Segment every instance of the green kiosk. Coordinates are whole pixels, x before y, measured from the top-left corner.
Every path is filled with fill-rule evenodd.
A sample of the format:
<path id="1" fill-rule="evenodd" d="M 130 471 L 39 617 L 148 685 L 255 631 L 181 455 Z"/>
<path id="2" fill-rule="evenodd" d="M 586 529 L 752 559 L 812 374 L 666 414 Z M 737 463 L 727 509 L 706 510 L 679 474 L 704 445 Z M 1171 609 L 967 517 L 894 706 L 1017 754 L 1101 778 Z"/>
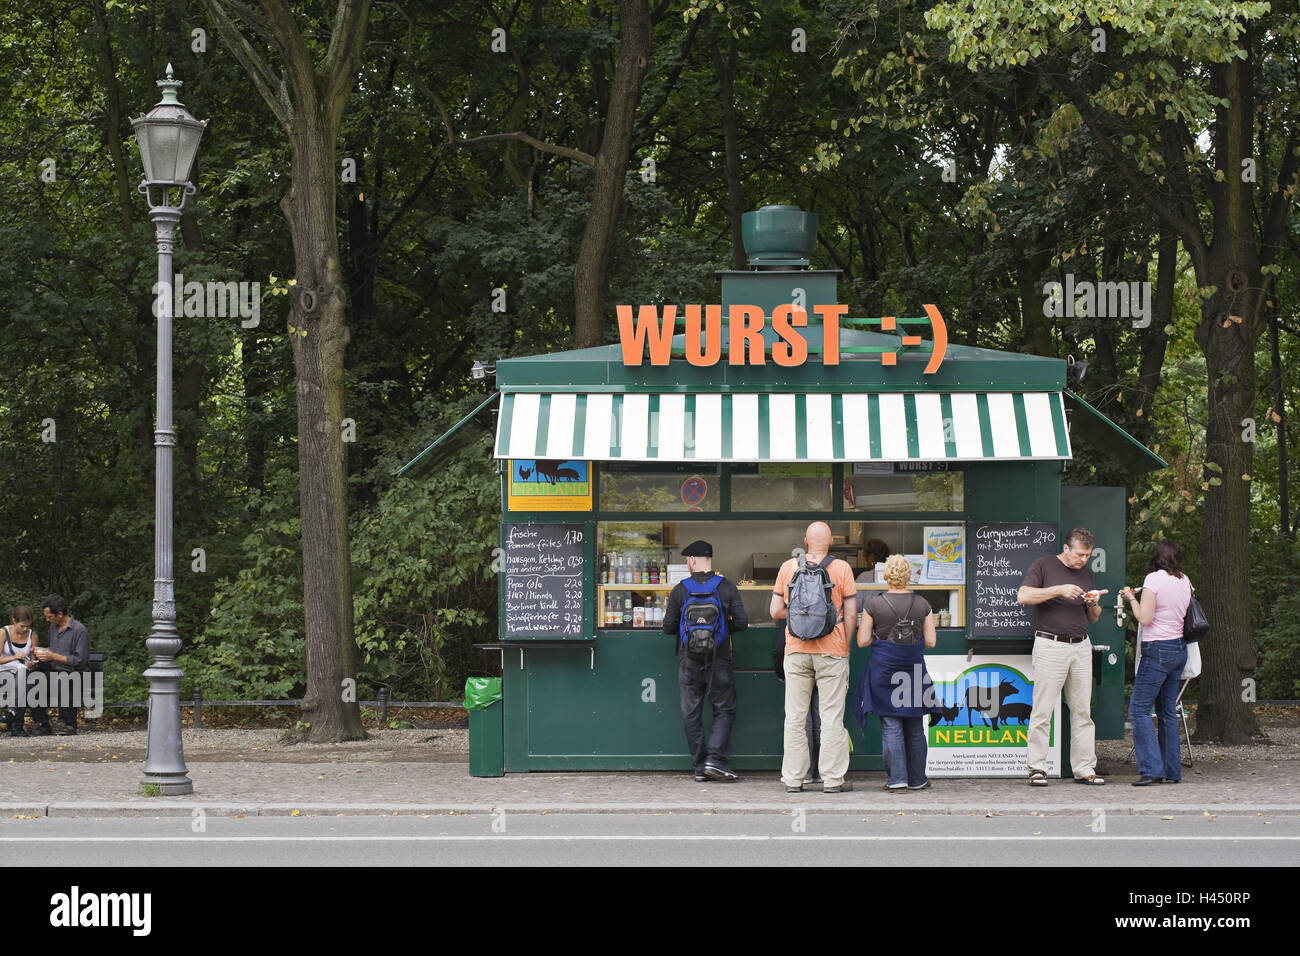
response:
<path id="1" fill-rule="evenodd" d="M 884 588 L 877 571 L 892 552 L 910 557 L 916 588 L 936 609 L 939 643 L 927 656 L 944 714 L 929 727 L 931 776 L 1023 775 L 1028 704 L 1032 699 L 1030 616 L 1014 599 L 1024 571 L 1037 556 L 1060 552 L 1063 532 L 1084 525 L 1097 537 L 1092 564 L 1099 588 L 1109 589 L 1102 618 L 1092 628 L 1097 736 L 1120 739 L 1124 730 L 1124 635 L 1117 594 L 1125 582 L 1125 489 L 1061 485 L 1074 430 L 1097 429 L 1125 447 L 1135 471 L 1165 464 L 1068 390 L 1065 361 L 948 344 L 939 310 L 927 305 L 924 318 L 853 319 L 837 307 L 837 271 L 809 269 L 817 218 L 793 207 L 770 206 L 744 216 L 750 270 L 721 272 L 721 307 L 686 308 L 682 319 L 662 309 L 620 307 L 620 344 L 501 361 L 495 366 L 500 397 L 495 450 L 502 474 L 499 645 L 504 685 L 499 727 L 479 732 L 486 747 L 499 732 L 502 754 L 475 761 L 475 773 L 563 770 L 690 770 L 679 707 L 675 639 L 661 632 L 667 592 L 687 571 L 679 549 L 698 537 L 712 542 L 715 567 L 742 592 L 751 627 L 733 638 L 738 706 L 732 737 L 732 766 L 742 771 L 780 769 L 784 689 L 771 668 L 776 633 L 768 605 L 779 565 L 801 547 L 807 524 L 824 520 L 834 532 L 833 553 L 853 564 L 860 592 Z M 883 769 L 878 722 L 872 717 L 864 730 L 849 716 L 853 770 Z M 1053 762 L 1068 769 L 1063 712 L 1052 727 Z M 852 648 L 851 694 L 870 650 Z M 1004 710 L 965 706 L 983 700 L 971 687 L 988 691 Z M 927 325 L 930 337 L 906 335 Z"/>

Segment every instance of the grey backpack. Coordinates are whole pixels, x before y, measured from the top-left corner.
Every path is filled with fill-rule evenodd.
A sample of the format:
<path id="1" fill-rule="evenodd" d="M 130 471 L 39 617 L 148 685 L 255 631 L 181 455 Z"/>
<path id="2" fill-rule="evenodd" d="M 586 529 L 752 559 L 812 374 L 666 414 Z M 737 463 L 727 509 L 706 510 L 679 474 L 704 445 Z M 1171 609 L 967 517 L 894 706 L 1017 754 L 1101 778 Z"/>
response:
<path id="1" fill-rule="evenodd" d="M 802 555 L 788 587 L 788 613 L 787 626 L 788 632 L 800 640 L 809 641 L 824 637 L 832 632 L 839 618 L 839 612 L 834 603 L 832 595 L 834 586 L 826 569 L 835 558 L 829 555 L 817 564 L 809 564 L 806 555 Z"/>

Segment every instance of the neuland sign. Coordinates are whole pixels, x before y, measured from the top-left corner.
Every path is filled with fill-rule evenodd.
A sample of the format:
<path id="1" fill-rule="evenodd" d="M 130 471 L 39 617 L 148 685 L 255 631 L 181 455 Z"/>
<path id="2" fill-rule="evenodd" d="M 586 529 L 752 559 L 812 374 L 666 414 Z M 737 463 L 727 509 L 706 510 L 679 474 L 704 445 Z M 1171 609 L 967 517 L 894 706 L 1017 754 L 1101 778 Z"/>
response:
<path id="1" fill-rule="evenodd" d="M 647 353 L 652 366 L 667 366 L 670 362 L 678 306 L 641 305 L 634 318 L 632 305 L 618 305 L 616 309 L 624 366 L 643 366 Z M 760 306 L 735 304 L 729 307 L 727 363 L 731 365 L 765 365 L 769 343 L 762 334 L 769 317 Z M 694 366 L 711 367 L 722 361 L 722 305 L 685 305 L 685 359 Z M 770 343 L 771 360 L 778 366 L 791 367 L 805 364 L 809 353 L 808 340 L 797 330 L 808 326 L 808 311 L 791 304 L 780 305 L 771 314 L 771 326 L 777 338 Z M 814 305 L 813 312 L 821 318 L 823 346 L 822 363 L 826 366 L 840 364 L 839 321 L 848 312 L 848 305 Z M 926 304 L 925 309 L 934 333 L 934 345 L 924 372 L 929 375 L 938 369 L 946 349 L 946 327 L 937 307 Z M 902 346 L 919 346 L 923 340 L 918 336 L 902 336 Z M 882 318 L 882 330 L 893 330 L 895 318 Z M 882 352 L 883 364 L 894 364 L 895 352 Z"/>

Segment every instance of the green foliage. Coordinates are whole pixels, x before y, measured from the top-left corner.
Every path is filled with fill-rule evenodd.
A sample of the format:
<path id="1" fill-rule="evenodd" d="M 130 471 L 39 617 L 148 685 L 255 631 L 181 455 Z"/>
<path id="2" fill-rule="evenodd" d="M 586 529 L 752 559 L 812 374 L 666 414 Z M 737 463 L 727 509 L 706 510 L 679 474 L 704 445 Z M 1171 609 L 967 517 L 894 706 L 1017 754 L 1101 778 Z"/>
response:
<path id="1" fill-rule="evenodd" d="M 1300 592 L 1292 591 L 1277 600 L 1270 613 L 1268 625 L 1255 634 L 1261 653 L 1261 660 L 1257 672 L 1259 698 L 1290 699 L 1300 698 Z"/>
<path id="2" fill-rule="evenodd" d="M 396 482 L 357 523 L 353 538 L 354 603 L 357 641 L 363 657 L 358 679 L 363 686 L 385 684 L 398 689 L 406 699 L 449 700 L 456 694 L 472 662 L 471 644 L 495 639 L 498 562 L 494 560 L 499 516 L 499 484 L 492 468 L 481 453 L 464 453 L 444 463 L 434 477 Z"/>

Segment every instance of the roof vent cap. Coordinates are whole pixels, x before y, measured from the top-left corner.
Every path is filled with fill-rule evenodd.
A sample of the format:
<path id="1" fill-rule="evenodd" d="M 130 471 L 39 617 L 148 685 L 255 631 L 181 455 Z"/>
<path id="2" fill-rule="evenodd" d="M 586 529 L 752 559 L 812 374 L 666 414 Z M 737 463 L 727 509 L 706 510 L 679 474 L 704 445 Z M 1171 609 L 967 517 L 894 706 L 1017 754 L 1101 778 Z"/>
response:
<path id="1" fill-rule="evenodd" d="M 818 224 L 818 214 L 804 211 L 794 205 L 767 205 L 757 210 L 744 213 L 742 217 L 742 239 L 752 268 L 807 268 L 810 264 L 810 255 L 816 243 Z"/>

